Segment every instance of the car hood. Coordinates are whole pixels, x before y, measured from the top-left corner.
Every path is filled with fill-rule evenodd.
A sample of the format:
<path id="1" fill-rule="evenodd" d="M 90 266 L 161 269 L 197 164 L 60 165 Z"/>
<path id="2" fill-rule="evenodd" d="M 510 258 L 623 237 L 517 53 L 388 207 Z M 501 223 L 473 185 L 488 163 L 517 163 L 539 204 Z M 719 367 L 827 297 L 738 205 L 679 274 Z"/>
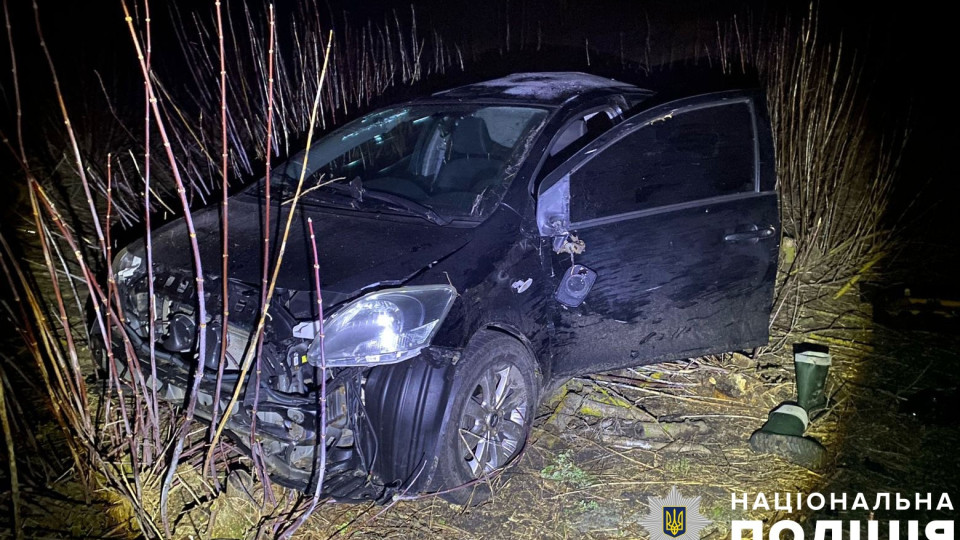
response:
<path id="1" fill-rule="evenodd" d="M 455 252 L 470 240 L 473 229 L 437 225 L 417 218 L 399 218 L 371 213 L 367 214 L 327 211 L 315 207 L 300 208 L 294 214 L 277 283 L 278 287 L 299 290 L 314 290 L 313 255 L 307 219 L 312 217 L 319 259 L 319 270 L 323 294 L 338 293 L 337 297 L 350 297 L 364 288 L 375 285 L 400 285 L 434 263 Z M 235 197 L 229 203 L 229 278 L 259 287 L 262 278 L 263 226 L 263 204 Z M 193 269 L 192 253 L 185 223 L 178 220 L 155 231 L 153 238 L 155 264 L 169 268 Z M 193 214 L 205 275 L 220 276 L 222 261 L 222 240 L 219 208 L 211 207 Z M 275 262 L 287 215 L 287 206 L 278 220 L 278 206 L 271 209 L 271 248 Z"/>

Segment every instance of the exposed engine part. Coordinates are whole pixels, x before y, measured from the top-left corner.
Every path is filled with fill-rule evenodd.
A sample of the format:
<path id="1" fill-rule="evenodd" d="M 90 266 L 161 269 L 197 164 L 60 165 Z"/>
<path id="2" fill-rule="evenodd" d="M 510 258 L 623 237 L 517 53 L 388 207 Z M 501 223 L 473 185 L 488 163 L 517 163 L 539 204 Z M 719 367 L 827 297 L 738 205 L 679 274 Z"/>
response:
<path id="1" fill-rule="evenodd" d="M 169 351 L 183 353 L 188 352 L 193 348 L 196 334 L 196 327 L 193 317 L 182 312 L 173 314 L 169 319 L 166 325 L 166 332 L 164 336 L 161 336 L 161 346 Z"/>
<path id="2" fill-rule="evenodd" d="M 243 359 L 253 342 L 251 334 L 251 330 L 239 327 L 228 323 L 227 330 L 227 338 L 225 359 L 226 363 L 224 370 L 240 370 Z"/>
<path id="3" fill-rule="evenodd" d="M 186 365 L 192 362 L 196 355 L 198 323 L 197 319 L 195 279 L 187 272 L 172 272 L 156 266 L 154 274 L 155 324 L 154 328 L 157 350 L 177 354 Z M 260 368 L 264 380 L 278 391 L 303 394 L 308 391 L 312 378 L 311 373 L 305 378 L 287 353 L 290 346 L 301 344 L 304 340 L 292 340 L 293 329 L 298 323 L 284 306 L 286 291 L 278 290 L 265 326 Z M 230 280 L 228 294 L 230 304 L 226 338 L 224 373 L 240 371 L 245 356 L 256 343 L 254 335 L 260 310 L 258 289 Z M 142 340 L 147 340 L 149 324 L 149 290 L 146 274 L 128 277 L 123 289 L 126 294 L 122 300 L 127 325 Z M 206 309 L 208 315 L 205 358 L 205 367 L 210 370 L 219 369 L 223 309 L 219 295 L 208 294 Z M 219 278 L 211 276 L 209 281 L 214 282 Z"/>
<path id="4" fill-rule="evenodd" d="M 271 394 L 263 395 L 257 409 L 257 430 L 297 444 L 315 443 L 318 432 L 319 408 L 318 404 L 301 399 L 299 406 L 293 407 L 273 400 Z M 344 385 L 339 385 L 327 391 L 327 441 L 340 441 L 342 433 L 347 429 L 349 416 Z"/>
<path id="5" fill-rule="evenodd" d="M 310 342 L 303 341 L 294 344 L 287 350 L 283 367 L 286 369 L 277 376 L 276 387 L 280 392 L 295 393 L 305 393 L 309 385 L 313 387 L 315 368 L 307 363 L 307 350 Z"/>

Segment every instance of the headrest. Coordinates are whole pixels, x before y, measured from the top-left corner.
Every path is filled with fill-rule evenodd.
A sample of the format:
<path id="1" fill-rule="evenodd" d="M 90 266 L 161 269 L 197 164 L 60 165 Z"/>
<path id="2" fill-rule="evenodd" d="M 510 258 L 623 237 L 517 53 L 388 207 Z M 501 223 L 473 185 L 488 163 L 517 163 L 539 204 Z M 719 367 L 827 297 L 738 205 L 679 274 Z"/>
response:
<path id="1" fill-rule="evenodd" d="M 458 120 L 453 132 L 452 149 L 455 154 L 482 155 L 490 153 L 492 146 L 492 142 L 486 125 L 483 119 L 475 117 L 466 117 Z"/>

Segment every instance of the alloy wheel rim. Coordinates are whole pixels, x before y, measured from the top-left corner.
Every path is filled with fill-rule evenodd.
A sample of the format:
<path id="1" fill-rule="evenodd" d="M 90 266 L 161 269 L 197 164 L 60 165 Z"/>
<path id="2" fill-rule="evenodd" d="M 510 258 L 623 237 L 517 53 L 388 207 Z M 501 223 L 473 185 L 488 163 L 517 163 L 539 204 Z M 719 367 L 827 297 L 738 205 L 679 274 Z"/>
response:
<path id="1" fill-rule="evenodd" d="M 521 372 L 515 365 L 508 363 L 495 364 L 483 372 L 470 394 L 461 414 L 459 429 L 461 456 L 463 462 L 475 478 L 490 473 L 507 464 L 517 451 L 523 438 L 527 415 L 528 392 Z"/>

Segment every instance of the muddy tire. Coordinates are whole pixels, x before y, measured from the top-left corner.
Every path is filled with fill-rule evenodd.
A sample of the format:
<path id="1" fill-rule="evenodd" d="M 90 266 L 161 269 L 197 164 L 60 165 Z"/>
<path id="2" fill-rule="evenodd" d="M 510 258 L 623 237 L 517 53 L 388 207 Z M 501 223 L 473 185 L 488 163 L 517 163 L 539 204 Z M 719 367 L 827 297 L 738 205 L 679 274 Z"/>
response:
<path id="1" fill-rule="evenodd" d="M 481 331 L 471 341 L 457 366 L 456 383 L 450 398 L 450 416 L 437 447 L 438 458 L 436 490 L 444 491 L 442 498 L 457 504 L 479 504 L 491 496 L 491 479 L 495 472 L 511 464 L 523 448 L 530 430 L 539 398 L 539 374 L 535 358 L 523 344 L 509 335 L 493 331 Z"/>

